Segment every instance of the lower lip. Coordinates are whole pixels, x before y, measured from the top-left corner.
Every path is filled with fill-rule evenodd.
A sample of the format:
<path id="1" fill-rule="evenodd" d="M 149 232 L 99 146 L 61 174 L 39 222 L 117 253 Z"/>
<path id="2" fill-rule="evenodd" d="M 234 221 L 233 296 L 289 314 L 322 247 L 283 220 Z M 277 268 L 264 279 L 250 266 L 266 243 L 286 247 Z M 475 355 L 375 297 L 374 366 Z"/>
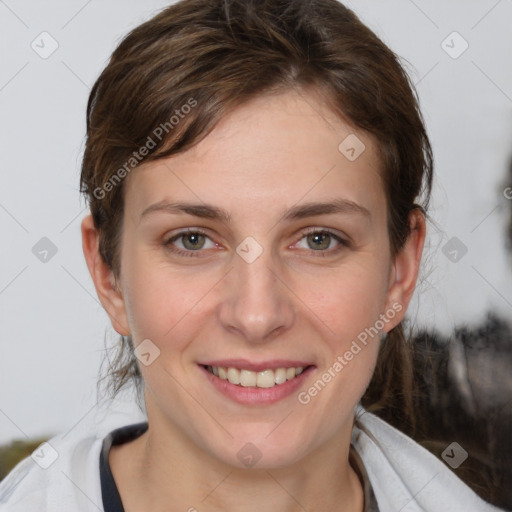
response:
<path id="1" fill-rule="evenodd" d="M 282 384 L 275 385 L 271 388 L 245 387 L 233 384 L 216 376 L 200 365 L 199 366 L 211 384 L 221 393 L 235 402 L 246 405 L 266 405 L 275 403 L 295 393 L 303 384 L 306 378 L 316 369 L 313 365 L 304 370 L 301 374 Z"/>

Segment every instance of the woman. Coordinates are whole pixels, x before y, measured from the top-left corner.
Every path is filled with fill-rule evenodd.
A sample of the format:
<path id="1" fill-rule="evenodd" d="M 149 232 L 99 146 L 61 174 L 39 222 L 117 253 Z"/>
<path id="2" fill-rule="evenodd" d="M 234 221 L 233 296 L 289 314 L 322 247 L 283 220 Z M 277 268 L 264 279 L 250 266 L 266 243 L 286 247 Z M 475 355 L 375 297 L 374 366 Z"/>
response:
<path id="1" fill-rule="evenodd" d="M 92 212 L 82 222 L 84 254 L 99 297 L 121 339 L 120 354 L 112 375 L 116 390 L 133 380 L 143 393 L 147 422 L 125 426 L 105 436 L 53 438 L 40 457 L 55 449 L 59 457 L 43 471 L 35 456 L 21 463 L 0 486 L 1 503 L 8 510 L 104 510 L 108 512 L 147 510 L 219 510 L 462 511 L 493 511 L 441 461 L 363 407 L 386 407 L 386 397 L 402 395 L 404 421 L 413 421 L 409 347 L 402 324 L 416 284 L 426 232 L 426 216 L 432 181 L 432 153 L 413 89 L 397 58 L 352 12 L 334 0 L 293 1 L 182 0 L 132 31 L 120 44 L 90 93 L 87 116 L 87 139 L 80 182 Z M 453 458 L 463 453 L 452 447 Z"/>

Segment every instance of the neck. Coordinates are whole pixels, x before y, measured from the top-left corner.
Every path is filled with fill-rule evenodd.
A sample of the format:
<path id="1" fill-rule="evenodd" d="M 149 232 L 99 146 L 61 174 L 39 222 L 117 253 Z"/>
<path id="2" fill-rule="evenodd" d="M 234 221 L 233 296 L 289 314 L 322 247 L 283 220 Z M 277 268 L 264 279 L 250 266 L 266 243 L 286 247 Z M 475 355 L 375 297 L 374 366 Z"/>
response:
<path id="1" fill-rule="evenodd" d="M 109 458 L 113 474 L 127 512 L 139 510 L 169 511 L 169 503 L 178 511 L 200 512 L 206 509 L 212 512 L 243 510 L 247 512 L 266 510 L 279 510 L 285 512 L 297 512 L 323 510 L 336 510 L 342 512 L 361 512 L 363 508 L 363 490 L 357 475 L 349 463 L 349 451 L 352 422 L 333 436 L 328 442 L 308 453 L 291 466 L 262 468 L 239 468 L 226 464 L 207 451 L 199 447 L 183 432 L 166 424 L 149 421 L 149 430 L 132 442 L 112 448 Z"/>

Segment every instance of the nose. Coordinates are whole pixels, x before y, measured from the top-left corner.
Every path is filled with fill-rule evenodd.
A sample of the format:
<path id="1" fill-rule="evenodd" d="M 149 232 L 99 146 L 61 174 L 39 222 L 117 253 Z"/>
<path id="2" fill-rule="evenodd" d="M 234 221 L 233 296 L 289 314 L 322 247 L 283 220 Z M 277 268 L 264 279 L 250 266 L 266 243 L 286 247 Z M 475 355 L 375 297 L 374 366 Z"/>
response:
<path id="1" fill-rule="evenodd" d="M 293 306 L 293 293 L 286 284 L 286 278 L 282 270 L 282 264 L 273 264 L 270 252 L 265 250 L 256 260 L 249 263 L 237 254 L 234 254 L 233 267 L 227 275 L 224 287 L 224 292 L 219 310 L 219 318 L 221 323 L 226 330 L 237 335 L 252 344 L 260 344 L 268 341 L 290 329 L 295 319 L 295 310 Z"/>

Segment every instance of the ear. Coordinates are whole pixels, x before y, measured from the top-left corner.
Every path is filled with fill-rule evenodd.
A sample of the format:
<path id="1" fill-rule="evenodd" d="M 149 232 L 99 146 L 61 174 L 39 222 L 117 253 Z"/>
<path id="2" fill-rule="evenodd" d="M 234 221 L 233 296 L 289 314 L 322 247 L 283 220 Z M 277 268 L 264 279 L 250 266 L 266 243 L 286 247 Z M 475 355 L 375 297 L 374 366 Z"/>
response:
<path id="1" fill-rule="evenodd" d="M 409 221 L 411 228 L 411 232 L 407 240 L 402 248 L 396 256 L 391 269 L 387 300 L 386 311 L 392 309 L 397 312 L 392 321 L 388 322 L 382 332 L 388 332 L 402 321 L 404 317 L 414 292 L 420 267 L 421 260 L 426 234 L 426 224 L 424 214 L 418 209 L 414 209 L 409 216 Z"/>
<path id="2" fill-rule="evenodd" d="M 126 336 L 130 334 L 125 307 L 125 302 L 121 292 L 118 288 L 114 274 L 112 270 L 103 260 L 99 251 L 99 235 L 97 230 L 94 225 L 92 217 L 93 216 L 89 215 L 83 219 L 81 226 L 83 251 L 89 271 L 94 283 L 97 294 L 104 308 L 108 315 L 115 330 L 120 334 Z"/>

